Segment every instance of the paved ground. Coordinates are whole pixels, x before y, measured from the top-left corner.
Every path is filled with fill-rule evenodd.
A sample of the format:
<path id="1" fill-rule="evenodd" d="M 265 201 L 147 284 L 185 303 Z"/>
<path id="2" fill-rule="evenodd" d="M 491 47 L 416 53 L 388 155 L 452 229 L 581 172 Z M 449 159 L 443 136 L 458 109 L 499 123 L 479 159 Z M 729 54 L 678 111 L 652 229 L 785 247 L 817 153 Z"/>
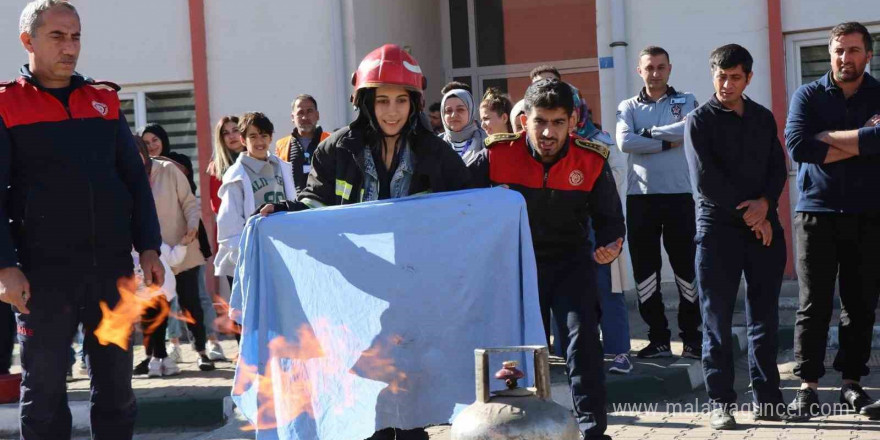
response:
<path id="1" fill-rule="evenodd" d="M 609 401 L 620 403 L 632 401 L 630 393 L 640 394 L 640 408 L 611 408 L 608 433 L 614 438 L 659 440 L 672 439 L 790 439 L 805 440 L 817 438 L 840 439 L 848 438 L 880 440 L 880 421 L 870 421 L 852 414 L 833 414 L 804 424 L 753 423 L 749 415 L 739 415 L 740 431 L 716 432 L 708 429 L 708 416 L 699 412 L 674 412 L 675 404 L 700 408 L 708 400 L 703 390 L 690 391 L 687 383 L 675 391 L 678 397 L 666 399 L 662 392 L 657 395 L 641 392 L 649 385 L 665 391 L 675 384 L 666 383 L 665 388 L 655 387 L 668 373 L 682 368 L 699 371 L 698 364 L 676 358 L 648 362 L 635 359 L 635 370 L 631 376 L 608 376 L 610 394 Z M 218 369 L 212 373 L 198 371 L 192 349 L 184 345 L 184 362 L 180 363 L 183 373 L 176 377 L 153 379 L 137 376 L 133 382 L 141 409 L 137 438 L 143 440 L 173 439 L 178 440 L 238 440 L 253 439 L 253 434 L 247 431 L 248 424 L 234 413 L 225 427 L 218 424 L 222 414 L 222 398 L 228 395 L 235 369 L 233 363 L 217 363 Z M 628 295 L 633 352 L 647 344 L 646 336 L 647 330 L 633 303 L 634 297 Z M 439 426 L 396 436 L 398 440 L 414 439 L 449 440 L 449 426 Z M 87 405 L 88 380 L 75 370 L 73 381 L 68 384 L 73 405 Z M 792 398 L 797 384 L 790 375 L 792 354 L 790 349 L 780 353 L 780 371 L 784 374 L 786 399 Z M 742 357 L 737 360 L 738 389 L 742 402 L 749 402 L 746 359 Z M 557 366 L 553 372 L 555 397 L 564 403 L 566 396 L 557 390 L 565 388 L 564 370 Z M 838 398 L 830 372 L 821 394 L 822 402 L 833 403 Z M 677 338 L 675 307 L 670 306 L 667 314 L 673 333 L 673 353 L 680 353 L 681 345 Z M 871 394 L 880 397 L 880 375 L 875 373 L 864 383 Z M 791 326 L 794 322 L 794 310 L 787 306 L 780 313 L 781 326 Z M 873 372 L 880 372 L 880 350 L 875 350 L 871 365 Z M 223 341 L 224 350 L 231 357 L 236 355 L 235 341 Z M 198 413 L 209 413 L 203 424 L 191 416 L 195 407 Z M 16 407 L 0 408 L 0 422 L 5 411 L 15 418 Z M 733 324 L 745 324 L 744 313 L 736 313 Z M 82 420 L 78 430 L 82 434 L 87 434 L 87 420 Z M 6 432 L 0 427 L 0 438 L 16 438 Z M 137 349 L 135 361 L 142 360 L 142 349 Z M 794 299 L 789 291 L 786 297 Z M 203 426 L 185 428 L 194 424 Z"/>
<path id="2" fill-rule="evenodd" d="M 234 375 L 235 367 L 232 362 L 215 362 L 216 370 L 208 372 L 199 371 L 196 363 L 197 355 L 187 343 L 182 345 L 182 362 L 178 364 L 182 371 L 180 375 L 157 378 L 149 378 L 145 375 L 134 377 L 132 382 L 138 401 L 162 398 L 177 398 L 189 396 L 209 396 L 217 394 L 228 395 Z M 87 376 L 74 367 L 74 379 L 68 382 L 68 394 L 70 400 L 88 400 L 89 381 Z M 237 343 L 233 340 L 220 342 L 227 357 L 234 358 L 237 354 Z M 143 348 L 139 346 L 135 352 L 135 364 L 144 359 Z"/>

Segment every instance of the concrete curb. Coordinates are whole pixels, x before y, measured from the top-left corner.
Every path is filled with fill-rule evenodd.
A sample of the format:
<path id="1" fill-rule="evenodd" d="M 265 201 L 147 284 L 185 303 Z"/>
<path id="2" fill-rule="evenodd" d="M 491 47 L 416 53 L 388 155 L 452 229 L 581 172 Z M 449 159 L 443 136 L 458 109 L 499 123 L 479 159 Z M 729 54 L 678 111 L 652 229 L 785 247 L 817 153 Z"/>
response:
<path id="1" fill-rule="evenodd" d="M 650 360 L 642 360 L 634 358 L 638 368 L 644 370 L 639 374 L 628 375 L 606 382 L 607 390 L 607 401 L 609 405 L 626 403 L 635 404 L 656 401 L 661 398 L 670 399 L 704 387 L 704 379 L 701 362 L 697 360 L 681 359 L 667 366 L 650 363 Z M 733 327 L 733 334 L 735 345 L 734 357 L 737 358 L 746 354 L 748 344 L 746 327 Z M 552 387 L 552 397 L 555 402 L 570 409 L 572 405 L 568 384 L 557 384 Z M 780 327 L 778 338 L 781 351 L 793 346 L 794 331 L 793 327 Z M 645 367 L 653 369 L 647 375 L 644 371 Z"/>
<path id="2" fill-rule="evenodd" d="M 829 329 L 827 347 L 833 349 L 839 349 L 839 328 L 833 324 Z M 880 325 L 878 325 L 873 328 L 872 342 L 871 349 L 880 349 Z"/>
<path id="3" fill-rule="evenodd" d="M 655 374 L 644 374 L 629 376 L 607 383 L 608 404 L 623 403 L 638 403 L 655 401 L 659 398 L 673 398 L 704 387 L 704 379 L 701 362 L 696 360 L 680 359 L 667 367 L 657 367 Z M 747 332 L 746 327 L 734 327 L 732 331 L 735 342 L 734 358 L 738 358 L 746 354 L 748 345 Z M 778 340 L 781 351 L 793 346 L 794 332 L 794 327 L 780 327 L 778 334 Z M 635 362 L 640 363 L 643 368 L 647 363 L 636 359 Z M 566 391 L 562 386 L 559 392 Z M 554 388 L 554 395 L 558 392 Z"/>
<path id="4" fill-rule="evenodd" d="M 189 427 L 203 427 L 220 426 L 224 424 L 234 412 L 234 406 L 228 393 L 203 396 L 196 398 L 138 398 L 138 414 L 135 426 L 136 430 L 154 428 Z M 19 404 L 0 404 L 0 438 L 19 438 Z M 79 435 L 90 433 L 89 410 L 90 403 L 86 401 L 70 401 L 69 405 L 71 409 L 73 433 Z"/>

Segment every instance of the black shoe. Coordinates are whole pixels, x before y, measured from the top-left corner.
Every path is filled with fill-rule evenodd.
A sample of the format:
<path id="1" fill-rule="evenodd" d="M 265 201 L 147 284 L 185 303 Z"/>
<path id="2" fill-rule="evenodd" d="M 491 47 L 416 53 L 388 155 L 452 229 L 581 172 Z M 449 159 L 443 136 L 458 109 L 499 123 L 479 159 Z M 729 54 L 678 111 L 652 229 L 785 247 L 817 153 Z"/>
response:
<path id="1" fill-rule="evenodd" d="M 202 371 L 211 371 L 215 370 L 215 366 L 214 362 L 209 359 L 206 354 L 200 354 L 198 361 L 198 368 Z"/>
<path id="2" fill-rule="evenodd" d="M 693 359 L 700 360 L 702 356 L 702 346 L 698 345 L 684 344 L 681 356 L 683 358 Z"/>
<path id="3" fill-rule="evenodd" d="M 733 416 L 731 407 L 717 407 L 710 413 L 710 427 L 716 430 L 732 430 L 736 428 L 736 422 Z"/>
<path id="4" fill-rule="evenodd" d="M 820 413 L 820 403 L 817 392 L 811 388 L 798 389 L 795 399 L 788 405 L 788 410 L 791 415 L 799 420 L 806 420 L 812 417 L 818 416 Z"/>
<path id="5" fill-rule="evenodd" d="M 149 368 L 148 368 L 150 360 L 149 356 L 148 358 L 141 362 L 142 363 L 137 364 L 133 370 L 133 374 L 136 375 L 144 375 L 148 374 Z"/>
<path id="6" fill-rule="evenodd" d="M 840 403 L 845 404 L 860 414 L 872 418 L 880 417 L 880 401 L 872 400 L 859 384 L 847 384 L 842 387 L 840 391 Z"/>
<path id="7" fill-rule="evenodd" d="M 637 355 L 638 358 L 651 358 L 670 357 L 672 356 L 669 344 L 668 343 L 662 344 L 657 344 L 652 342 L 646 347 L 638 352 Z"/>

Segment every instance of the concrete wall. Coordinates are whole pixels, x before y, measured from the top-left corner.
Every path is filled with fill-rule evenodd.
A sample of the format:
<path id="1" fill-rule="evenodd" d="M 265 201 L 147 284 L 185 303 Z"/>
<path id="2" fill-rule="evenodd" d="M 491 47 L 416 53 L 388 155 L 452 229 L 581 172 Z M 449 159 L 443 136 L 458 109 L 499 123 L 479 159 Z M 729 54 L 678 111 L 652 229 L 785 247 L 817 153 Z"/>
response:
<path id="1" fill-rule="evenodd" d="M 75 4 L 80 13 L 82 24 L 82 49 L 78 70 L 90 76 L 123 84 L 133 84 L 192 81 L 187 2 L 178 0 L 152 0 L 148 2 L 109 2 L 105 0 L 77 0 Z M 0 28 L 6 29 L 0 41 L 0 59 L 4 60 L 0 77 L 7 78 L 15 76 L 20 65 L 27 62 L 26 54 L 19 41 L 18 23 L 21 12 L 26 2 L 20 0 L 0 2 Z"/>
<path id="2" fill-rule="evenodd" d="M 347 0 L 352 2 L 353 8 L 354 38 L 355 43 L 354 58 L 354 68 L 367 53 L 384 44 L 389 43 L 412 47 L 412 54 L 419 63 L 428 81 L 428 89 L 426 95 L 426 103 L 437 101 L 441 98 L 439 91 L 445 83 L 441 37 L 440 0 Z"/>
<path id="3" fill-rule="evenodd" d="M 830 28 L 839 23 L 849 21 L 858 21 L 865 24 L 880 22 L 880 9 L 876 0 L 848 0 L 838 3 L 829 2 L 822 0 L 781 0 L 782 22 L 783 33 Z"/>
<path id="4" fill-rule="evenodd" d="M 256 0 L 245 2 L 234 0 L 212 0 L 205 2 L 207 51 L 211 115 L 212 123 L 226 114 L 236 114 L 256 110 L 264 112 L 272 121 L 276 129 L 276 138 L 288 134 L 292 129 L 290 118 L 290 103 L 297 94 L 307 93 L 313 95 L 318 102 L 321 115 L 320 123 L 327 131 L 345 124 L 344 105 L 348 96 L 341 96 L 334 76 L 338 68 L 337 61 L 338 49 L 333 46 L 332 32 L 341 33 L 338 2 L 334 0 L 325 2 Z"/>
<path id="5" fill-rule="evenodd" d="M 737 43 L 748 49 L 755 60 L 753 81 L 745 93 L 760 104 L 770 107 L 769 52 L 766 0 L 714 0 L 710 2 L 699 0 L 680 0 L 663 2 L 662 6 L 651 0 L 631 0 L 626 3 L 629 83 L 634 95 L 643 84 L 636 72 L 638 53 L 644 46 L 653 45 L 664 47 L 670 54 L 673 67 L 670 82 L 677 90 L 694 92 L 700 103 L 704 102 L 712 95 L 713 91 L 707 57 L 714 48 L 729 43 Z"/>

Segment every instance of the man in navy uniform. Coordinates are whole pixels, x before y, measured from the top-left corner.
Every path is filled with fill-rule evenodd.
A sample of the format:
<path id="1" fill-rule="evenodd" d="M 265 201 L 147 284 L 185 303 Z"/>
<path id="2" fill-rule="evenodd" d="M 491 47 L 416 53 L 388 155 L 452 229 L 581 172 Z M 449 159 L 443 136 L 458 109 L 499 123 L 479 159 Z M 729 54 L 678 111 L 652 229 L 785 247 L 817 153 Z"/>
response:
<path id="1" fill-rule="evenodd" d="M 572 87 L 555 79 L 544 79 L 531 84 L 525 94 L 524 134 L 497 134 L 486 139 L 487 147 L 469 167 L 475 186 L 503 185 L 521 193 L 526 200 L 538 269 L 539 295 L 545 332 L 549 331 L 551 309 L 558 326 L 568 331 L 563 335 L 574 406 L 581 431 L 587 439 L 604 439 L 607 426 L 606 399 L 603 366 L 603 353 L 598 332 L 600 309 L 596 286 L 596 264 L 609 264 L 618 257 L 623 243 L 625 228 L 621 205 L 611 170 L 606 162 L 609 152 L 607 147 L 573 136 L 570 129 L 576 124 Z M 588 237 L 591 219 L 596 232 L 597 242 L 595 253 Z"/>

